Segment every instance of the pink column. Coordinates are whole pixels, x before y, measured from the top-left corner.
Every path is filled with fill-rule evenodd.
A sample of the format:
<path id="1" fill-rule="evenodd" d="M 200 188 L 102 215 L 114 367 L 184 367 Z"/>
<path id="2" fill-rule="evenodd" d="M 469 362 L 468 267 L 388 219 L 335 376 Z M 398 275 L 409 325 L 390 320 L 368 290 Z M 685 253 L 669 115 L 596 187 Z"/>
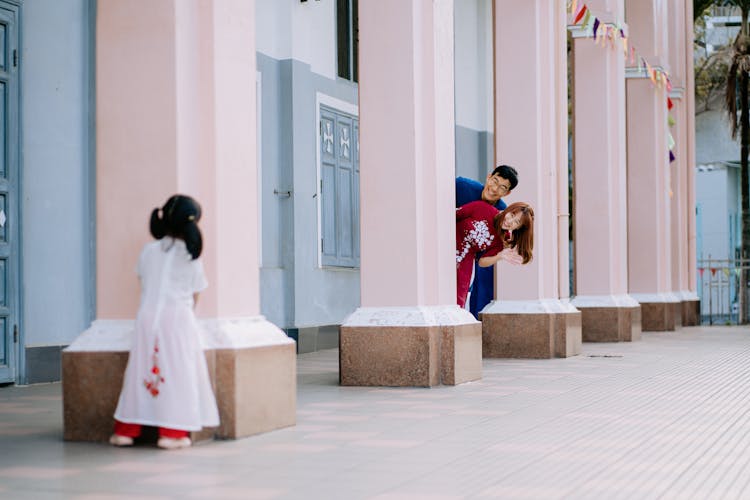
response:
<path id="1" fill-rule="evenodd" d="M 360 66 L 359 99 L 360 118 L 361 288 L 362 306 L 346 319 L 340 331 L 341 383 L 347 385 L 404 385 L 429 386 L 441 383 L 453 384 L 481 377 L 481 328 L 471 314 L 456 305 L 455 250 L 454 173 L 453 0 L 362 0 L 359 4 L 359 52 Z"/>
<path id="2" fill-rule="evenodd" d="M 151 211 L 176 192 L 191 195 L 202 204 L 203 259 L 209 286 L 201 295 L 196 311 L 205 330 L 203 341 L 212 367 L 221 418 L 220 436 L 238 437 L 295 423 L 295 345 L 283 332 L 260 315 L 257 240 L 258 205 L 256 183 L 255 2 L 244 0 L 131 0 L 99 0 L 97 12 L 97 320 L 70 347 L 71 354 L 93 351 L 127 351 L 140 290 L 134 269 L 142 244 L 151 239 L 147 227 Z M 111 383 L 101 391 L 119 391 L 119 385 Z M 75 363 L 86 364 L 85 356 Z M 68 388 L 77 381 L 68 379 Z"/>
<path id="3" fill-rule="evenodd" d="M 680 310 L 680 300 L 672 292 L 671 241 L 670 172 L 668 143 L 667 94 L 665 85 L 652 83 L 645 71 L 630 67 L 627 76 L 628 230 L 628 274 L 630 295 L 641 303 L 643 331 L 675 330 L 675 318 Z M 641 55 L 652 67 L 664 69 L 667 62 L 667 3 L 654 0 L 626 0 L 627 19 L 630 30 L 630 42 L 639 49 Z"/>
<path id="4" fill-rule="evenodd" d="M 625 71 L 623 51 L 597 45 L 592 39 L 591 29 L 585 30 L 578 26 L 573 28 L 573 95 L 574 191 L 575 195 L 574 216 L 575 295 L 573 303 L 582 313 L 582 332 L 584 341 L 630 341 L 639 339 L 641 330 L 641 313 L 639 303 L 627 294 L 627 206 L 625 120 Z M 624 0 L 611 1 L 600 0 L 587 3 L 594 16 L 609 26 L 623 18 Z"/>
<path id="5" fill-rule="evenodd" d="M 668 19 L 669 23 L 669 64 L 672 89 L 668 94 L 674 106 L 669 113 L 674 122 L 671 131 L 675 144 L 673 151 L 676 160 L 671 163 L 671 190 L 672 268 L 671 272 L 673 293 L 681 300 L 680 313 L 674 320 L 683 326 L 697 325 L 699 321 L 699 301 L 695 287 L 695 239 L 689 238 L 689 228 L 695 224 L 695 199 L 690 190 L 694 183 L 693 147 L 689 137 L 694 136 L 694 116 L 692 110 L 692 102 L 688 103 L 694 96 L 692 85 L 692 39 L 693 35 L 692 6 L 691 1 L 669 3 Z M 689 62 L 691 70 L 686 70 Z M 691 288 L 691 273 L 693 277 Z"/>
<path id="6" fill-rule="evenodd" d="M 567 126 L 565 2 L 494 0 L 495 141 L 496 163 L 514 164 L 519 170 L 519 184 L 513 194 L 513 199 L 530 203 L 535 210 L 534 259 L 529 265 L 516 267 L 503 263 L 497 265 L 497 298 L 482 311 L 483 337 L 483 353 L 485 357 L 544 357 L 576 355 L 581 351 L 580 313 L 567 301 L 567 278 Z"/>

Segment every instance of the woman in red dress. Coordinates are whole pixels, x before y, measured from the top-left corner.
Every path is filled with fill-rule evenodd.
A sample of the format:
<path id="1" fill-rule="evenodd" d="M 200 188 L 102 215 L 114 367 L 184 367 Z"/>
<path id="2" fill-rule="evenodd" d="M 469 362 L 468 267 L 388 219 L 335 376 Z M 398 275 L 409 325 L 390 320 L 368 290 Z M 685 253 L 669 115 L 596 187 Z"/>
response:
<path id="1" fill-rule="evenodd" d="M 459 306 L 464 307 L 471 281 L 474 260 L 478 257 L 480 267 L 490 267 L 500 260 L 504 260 L 514 264 L 526 264 L 531 260 L 533 247 L 533 225 L 534 215 L 533 210 L 528 204 L 521 202 L 513 203 L 501 212 L 491 205 L 482 201 L 473 201 L 456 209 L 456 258 L 457 280 L 457 302 Z"/>

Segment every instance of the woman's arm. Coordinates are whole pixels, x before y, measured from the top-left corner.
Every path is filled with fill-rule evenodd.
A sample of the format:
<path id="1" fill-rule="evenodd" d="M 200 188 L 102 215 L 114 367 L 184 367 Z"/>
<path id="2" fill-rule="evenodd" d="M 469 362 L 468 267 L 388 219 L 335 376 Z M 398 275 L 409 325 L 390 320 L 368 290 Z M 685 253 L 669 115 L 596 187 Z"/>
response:
<path id="1" fill-rule="evenodd" d="M 481 257 L 478 261 L 480 267 L 489 267 L 501 260 L 508 262 L 514 265 L 520 265 L 523 261 L 523 257 L 517 253 L 515 249 L 511 248 L 506 248 L 494 255 L 490 256 Z"/>

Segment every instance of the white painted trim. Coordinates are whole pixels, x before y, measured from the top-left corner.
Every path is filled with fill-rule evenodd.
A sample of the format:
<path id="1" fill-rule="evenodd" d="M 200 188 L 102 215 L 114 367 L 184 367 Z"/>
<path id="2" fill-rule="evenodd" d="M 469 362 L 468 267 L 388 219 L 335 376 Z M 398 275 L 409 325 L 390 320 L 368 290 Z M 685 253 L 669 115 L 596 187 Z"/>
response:
<path id="1" fill-rule="evenodd" d="M 629 293 L 629 295 L 640 303 L 670 303 L 681 302 L 681 299 L 674 294 L 670 292 L 666 292 L 664 293 Z"/>
<path id="2" fill-rule="evenodd" d="M 360 307 L 345 320 L 342 326 L 347 327 L 400 327 L 449 326 L 475 324 L 479 323 L 470 312 L 455 305 L 445 306 L 384 307 Z"/>
<path id="3" fill-rule="evenodd" d="M 640 306 L 639 302 L 627 294 L 623 294 L 621 295 L 600 295 L 578 296 L 574 297 L 571 301 L 574 306 L 578 308 L 612 307 L 617 308 L 636 307 Z"/>
<path id="4" fill-rule="evenodd" d="M 199 319 L 198 323 L 201 330 L 201 342 L 204 349 L 235 349 L 261 347 L 294 343 L 284 332 L 261 316 L 248 317 Z M 135 320 L 95 320 L 90 327 L 82 333 L 64 350 L 68 352 L 107 352 L 130 351 L 135 325 Z"/>
<path id="5" fill-rule="evenodd" d="M 574 313 L 578 311 L 574 305 L 566 299 L 540 299 L 538 300 L 504 300 L 500 301 L 496 300 L 487 305 L 481 312 L 483 314 L 540 314 L 563 313 Z"/>
<path id="6" fill-rule="evenodd" d="M 316 91 L 315 116 L 315 121 L 314 125 L 315 129 L 316 181 L 316 193 L 317 225 L 317 236 L 316 241 L 317 253 L 317 268 L 320 269 L 324 268 L 322 261 L 322 246 L 321 248 L 322 232 L 321 201 L 321 166 L 320 143 L 321 139 L 320 120 L 320 106 L 324 105 L 359 118 L 358 110 L 358 106 L 322 93 Z M 326 269 L 338 269 L 336 268 L 326 267 Z"/>

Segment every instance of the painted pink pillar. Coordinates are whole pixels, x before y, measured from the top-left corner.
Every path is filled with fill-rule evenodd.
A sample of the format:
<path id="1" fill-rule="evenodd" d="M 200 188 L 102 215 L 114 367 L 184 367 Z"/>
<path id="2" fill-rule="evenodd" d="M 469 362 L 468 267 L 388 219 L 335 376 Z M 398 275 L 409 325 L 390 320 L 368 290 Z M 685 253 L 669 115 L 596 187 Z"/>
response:
<path id="1" fill-rule="evenodd" d="M 494 0 L 495 143 L 496 163 L 514 164 L 519 172 L 519 184 L 513 193 L 513 200 L 529 202 L 535 211 L 534 258 L 530 264 L 516 267 L 501 262 L 496 267 L 496 299 L 482 311 L 483 337 L 483 356 L 488 357 L 536 357 L 571 356 L 579 353 L 581 340 L 580 314 L 567 299 L 567 123 L 565 2 Z"/>
<path id="2" fill-rule="evenodd" d="M 627 98 L 628 210 L 628 275 L 630 295 L 641 303 L 643 331 L 675 330 L 676 316 L 681 307 L 680 301 L 672 292 L 672 274 L 670 176 L 668 141 L 667 95 L 665 85 L 653 84 L 645 72 L 631 67 L 626 76 Z M 626 0 L 626 8 L 631 44 L 637 47 L 642 57 L 653 67 L 665 69 L 668 62 L 667 22 L 668 16 L 666 3 L 658 0 Z"/>
<path id="3" fill-rule="evenodd" d="M 259 291 L 256 126 L 255 3 L 247 0 L 131 0 L 98 0 L 97 13 L 97 319 L 64 353 L 66 416 L 66 438 L 79 435 L 68 431 L 84 421 L 78 412 L 68 426 L 67 407 L 76 410 L 75 398 L 97 393 L 100 415 L 110 415 L 120 387 L 114 380 L 123 372 L 111 369 L 96 390 L 84 386 L 96 377 L 75 375 L 101 367 L 102 356 L 111 358 L 115 367 L 129 348 L 139 297 L 139 285 L 134 269 L 142 244 L 152 239 L 148 231 L 150 213 L 174 193 L 190 194 L 202 204 L 203 259 L 209 286 L 201 295 L 196 312 L 204 331 L 203 342 L 212 372 L 221 421 L 217 436 L 238 437 L 294 424 L 296 402 L 296 358 L 294 342 L 260 315 Z M 102 424 L 101 419 L 80 426 Z"/>
<path id="4" fill-rule="evenodd" d="M 430 386 L 442 383 L 453 384 L 481 377 L 481 329 L 476 319 L 456 304 L 454 182 L 454 165 L 453 0 L 361 0 L 359 4 L 359 108 L 360 112 L 361 306 L 342 324 L 340 340 L 340 376 L 343 385 Z"/>
<path id="5" fill-rule="evenodd" d="M 694 284 L 691 288 L 691 270 L 694 278 L 696 264 L 694 260 L 695 254 L 695 239 L 689 239 L 689 227 L 695 224 L 695 198 L 689 187 L 694 185 L 693 146 L 689 139 L 689 130 L 694 130 L 694 113 L 688 111 L 689 105 L 688 100 L 693 98 L 694 94 L 692 83 L 693 38 L 692 1 L 679 1 L 669 4 L 668 27 L 669 41 L 669 63 L 672 88 L 669 95 L 674 107 L 668 112 L 674 121 L 671 131 L 675 144 L 673 151 L 675 158 L 670 167 L 671 179 L 671 190 L 672 268 L 671 272 L 673 293 L 680 299 L 681 304 L 679 313 L 676 319 L 682 326 L 699 325 L 699 301 Z M 690 71 L 686 70 L 690 62 Z"/>
<path id="6" fill-rule="evenodd" d="M 574 148 L 573 161 L 575 202 L 574 211 L 575 296 L 572 302 L 582 313 L 582 333 L 584 341 L 631 341 L 640 339 L 641 327 L 641 312 L 639 303 L 628 294 L 627 257 L 627 215 L 625 89 L 625 64 L 623 51 L 597 46 L 591 37 L 591 30 L 585 31 L 578 26 L 572 28 L 573 44 L 573 140 Z M 610 23 L 623 18 L 624 8 L 623 0 L 610 1 L 600 0 L 587 3 L 593 14 L 603 22 Z"/>

